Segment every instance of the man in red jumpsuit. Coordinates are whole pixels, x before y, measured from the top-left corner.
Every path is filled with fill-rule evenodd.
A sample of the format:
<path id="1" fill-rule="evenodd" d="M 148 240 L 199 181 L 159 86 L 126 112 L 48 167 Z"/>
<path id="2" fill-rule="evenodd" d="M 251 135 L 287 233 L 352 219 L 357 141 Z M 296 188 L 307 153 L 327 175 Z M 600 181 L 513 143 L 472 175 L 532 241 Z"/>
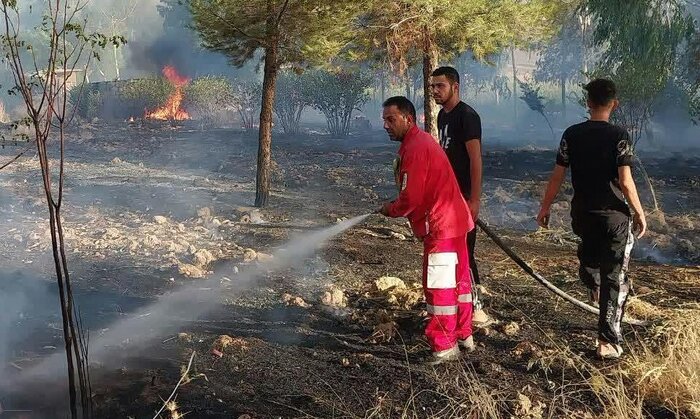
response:
<path id="1" fill-rule="evenodd" d="M 425 334 L 432 350 L 432 356 L 427 363 L 434 365 L 459 359 L 460 346 L 471 352 L 474 348 L 472 333 L 472 302 L 466 234 L 474 228 L 474 223 L 445 153 L 433 137 L 416 126 L 416 115 L 414 105 L 405 97 L 399 96 L 387 99 L 383 105 L 384 127 L 392 140 L 401 142 L 398 163 L 395 167 L 399 194 L 397 199 L 384 205 L 379 212 L 388 217 L 408 217 L 414 234 L 424 243 L 423 268 L 423 285 L 429 318 Z"/>

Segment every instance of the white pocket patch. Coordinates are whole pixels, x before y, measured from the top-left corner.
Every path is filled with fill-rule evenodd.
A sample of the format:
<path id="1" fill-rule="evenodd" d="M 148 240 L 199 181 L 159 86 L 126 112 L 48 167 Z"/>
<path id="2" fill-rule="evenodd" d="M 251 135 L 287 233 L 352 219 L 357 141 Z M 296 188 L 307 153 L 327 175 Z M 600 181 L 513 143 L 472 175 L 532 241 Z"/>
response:
<path id="1" fill-rule="evenodd" d="M 444 253 L 434 253 L 428 255 L 427 280 L 427 288 L 432 289 L 447 289 L 456 288 L 456 275 L 457 253 L 453 252 L 446 252 Z"/>

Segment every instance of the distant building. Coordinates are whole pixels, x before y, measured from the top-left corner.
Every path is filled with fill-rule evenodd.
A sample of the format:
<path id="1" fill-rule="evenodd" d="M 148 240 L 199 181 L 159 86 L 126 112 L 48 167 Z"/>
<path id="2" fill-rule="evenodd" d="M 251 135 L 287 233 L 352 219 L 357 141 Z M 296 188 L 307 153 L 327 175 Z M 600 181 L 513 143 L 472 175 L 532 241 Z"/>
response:
<path id="1" fill-rule="evenodd" d="M 86 75 L 83 69 L 66 70 L 60 69 L 56 69 L 55 74 L 60 80 L 64 80 L 64 74 L 69 73 L 65 80 L 67 90 L 69 90 L 77 85 L 81 84 L 85 79 Z"/>
<path id="2" fill-rule="evenodd" d="M 56 68 L 54 72 L 55 76 L 57 79 L 57 86 L 61 87 L 61 84 L 65 77 L 65 81 L 67 90 L 70 90 L 74 87 L 86 81 L 86 77 L 85 70 L 81 69 L 65 70 Z M 26 73 L 24 76 L 28 78 L 37 73 Z M 45 76 L 47 70 L 43 70 L 41 75 Z M 63 75 L 68 73 L 67 77 Z"/>

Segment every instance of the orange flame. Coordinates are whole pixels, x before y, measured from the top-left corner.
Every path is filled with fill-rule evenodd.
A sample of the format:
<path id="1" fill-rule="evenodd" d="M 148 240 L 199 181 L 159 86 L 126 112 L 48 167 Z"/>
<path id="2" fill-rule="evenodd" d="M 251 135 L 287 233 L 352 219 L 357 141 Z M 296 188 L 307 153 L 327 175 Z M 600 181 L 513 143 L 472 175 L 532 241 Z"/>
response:
<path id="1" fill-rule="evenodd" d="M 185 120 L 190 119 L 189 115 L 181 106 L 184 97 L 182 89 L 189 81 L 189 79 L 179 74 L 173 66 L 165 66 L 162 71 L 163 74 L 172 85 L 174 86 L 175 90 L 168 98 L 165 104 L 161 107 L 150 112 L 146 112 L 146 119 L 171 120 Z"/>

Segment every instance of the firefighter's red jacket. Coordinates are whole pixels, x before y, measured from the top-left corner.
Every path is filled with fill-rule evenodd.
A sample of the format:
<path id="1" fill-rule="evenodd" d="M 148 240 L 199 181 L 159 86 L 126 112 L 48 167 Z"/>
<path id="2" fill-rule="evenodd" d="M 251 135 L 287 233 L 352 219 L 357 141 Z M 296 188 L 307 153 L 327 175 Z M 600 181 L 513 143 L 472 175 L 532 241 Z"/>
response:
<path id="1" fill-rule="evenodd" d="M 463 236 L 475 227 L 468 207 L 462 195 L 448 158 L 438 143 L 431 135 L 414 125 L 405 136 L 399 149 L 399 161 L 396 168 L 397 183 L 401 186 L 398 198 L 387 206 L 387 215 L 391 217 L 408 217 L 415 237 L 422 238 L 443 239 Z"/>

